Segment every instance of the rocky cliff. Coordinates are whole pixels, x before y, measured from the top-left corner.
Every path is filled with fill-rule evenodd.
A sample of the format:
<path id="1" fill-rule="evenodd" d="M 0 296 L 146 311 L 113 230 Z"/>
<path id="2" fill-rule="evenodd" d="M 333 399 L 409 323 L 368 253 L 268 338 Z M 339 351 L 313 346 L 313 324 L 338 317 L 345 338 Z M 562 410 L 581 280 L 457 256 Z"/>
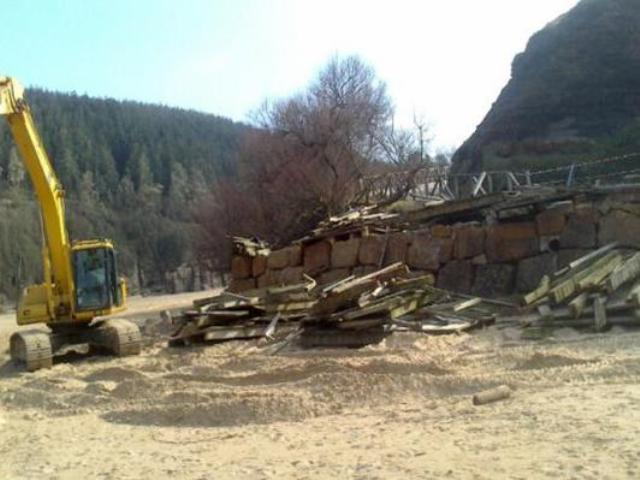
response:
<path id="1" fill-rule="evenodd" d="M 592 159 L 600 156 L 640 150 L 640 0 L 583 0 L 572 9 L 531 37 L 525 51 L 514 58 L 511 78 L 476 131 L 456 152 L 453 160 L 456 171 L 476 171 L 484 169 L 517 169 L 542 167 L 563 162 Z"/>

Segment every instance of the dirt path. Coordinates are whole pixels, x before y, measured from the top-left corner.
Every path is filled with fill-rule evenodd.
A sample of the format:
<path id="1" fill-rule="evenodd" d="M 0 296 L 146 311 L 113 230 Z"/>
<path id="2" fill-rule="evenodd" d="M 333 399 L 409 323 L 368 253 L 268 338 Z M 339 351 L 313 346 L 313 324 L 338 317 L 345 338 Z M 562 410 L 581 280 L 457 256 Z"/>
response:
<path id="1" fill-rule="evenodd" d="M 567 330 L 542 343 L 521 341 L 518 332 L 490 330 L 469 335 L 438 337 L 398 334 L 379 345 L 360 350 L 288 351 L 269 356 L 259 341 L 186 349 L 167 349 L 159 343 L 146 349 L 140 357 L 121 359 L 98 357 L 56 365 L 53 369 L 29 374 L 14 371 L 3 352 L 0 366 L 0 479 L 100 479 L 339 478 L 637 478 L 640 474 L 640 437 L 636 434 L 639 417 L 640 333 L 616 331 L 601 335 L 581 335 Z M 512 399 L 483 407 L 471 406 L 471 393 L 502 383 L 514 388 Z"/>

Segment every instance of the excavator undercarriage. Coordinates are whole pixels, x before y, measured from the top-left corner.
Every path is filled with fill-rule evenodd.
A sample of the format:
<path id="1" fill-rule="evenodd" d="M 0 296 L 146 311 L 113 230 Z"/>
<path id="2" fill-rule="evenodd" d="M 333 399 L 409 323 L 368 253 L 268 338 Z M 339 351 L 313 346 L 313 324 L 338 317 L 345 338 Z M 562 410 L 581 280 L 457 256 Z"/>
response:
<path id="1" fill-rule="evenodd" d="M 49 331 L 39 330 L 34 329 L 17 332 L 12 335 L 10 341 L 10 352 L 12 361 L 29 371 L 33 371 L 43 368 L 49 368 L 53 365 L 53 357 L 66 353 L 71 349 L 86 346 L 93 349 L 107 352 L 117 356 L 126 356 L 139 354 L 141 350 L 141 335 L 138 326 L 133 322 L 122 319 L 106 319 L 87 326 L 56 326 Z"/>

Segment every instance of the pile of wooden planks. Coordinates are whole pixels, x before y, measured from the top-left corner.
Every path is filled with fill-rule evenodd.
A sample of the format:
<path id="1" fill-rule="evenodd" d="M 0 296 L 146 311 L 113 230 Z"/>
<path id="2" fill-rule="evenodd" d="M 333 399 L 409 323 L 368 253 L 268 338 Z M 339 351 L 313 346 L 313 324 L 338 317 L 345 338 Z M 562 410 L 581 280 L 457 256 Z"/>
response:
<path id="1" fill-rule="evenodd" d="M 319 223 L 316 228 L 309 232 L 306 236 L 295 241 L 294 243 L 302 243 L 330 237 L 335 237 L 353 235 L 358 236 L 400 230 L 399 226 L 395 225 L 399 218 L 398 214 L 385 212 L 383 208 L 376 205 L 370 205 L 353 209 L 343 214 L 331 217 Z"/>
<path id="2" fill-rule="evenodd" d="M 233 249 L 233 254 L 238 255 L 251 257 L 258 256 L 267 256 L 270 254 L 271 250 L 267 243 L 257 238 L 248 238 L 235 236 L 231 238 Z"/>
<path id="3" fill-rule="evenodd" d="M 174 320 L 176 327 L 170 338 L 171 346 L 206 341 L 216 342 L 237 339 L 266 338 L 270 339 L 297 338 L 305 346 L 361 346 L 379 341 L 394 331 L 407 330 L 431 333 L 447 333 L 458 332 L 492 322 L 496 317 L 481 298 L 462 297 L 454 293 L 434 288 L 434 275 L 413 276 L 405 264 L 400 262 L 359 277 L 351 276 L 330 285 L 319 286 L 310 276 L 301 284 L 257 290 L 240 295 L 224 292 L 220 295 L 194 301 L 193 307 Z"/>
<path id="4" fill-rule="evenodd" d="M 523 304 L 536 312 L 522 317 L 522 322 L 525 326 L 538 325 L 553 325 L 583 327 L 592 327 L 600 332 L 612 324 L 640 324 L 640 251 L 620 248 L 617 243 L 611 243 L 572 262 L 566 267 L 552 275 L 543 277 L 537 288 L 523 297 Z"/>

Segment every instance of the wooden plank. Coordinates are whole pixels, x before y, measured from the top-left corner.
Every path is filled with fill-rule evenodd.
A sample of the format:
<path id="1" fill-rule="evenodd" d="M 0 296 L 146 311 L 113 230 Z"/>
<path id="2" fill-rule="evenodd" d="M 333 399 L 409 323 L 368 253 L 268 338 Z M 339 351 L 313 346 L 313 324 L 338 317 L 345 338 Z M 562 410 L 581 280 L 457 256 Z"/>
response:
<path id="1" fill-rule="evenodd" d="M 589 297 L 589 295 L 586 291 L 578 296 L 569 303 L 569 308 L 573 317 L 575 318 L 579 318 L 584 310 L 586 306 L 587 301 Z"/>
<path id="2" fill-rule="evenodd" d="M 537 288 L 523 297 L 524 304 L 529 305 L 541 299 L 547 295 L 550 291 L 551 281 L 549 276 L 545 275 L 541 280 Z"/>
<path id="3" fill-rule="evenodd" d="M 459 303 L 454 306 L 453 309 L 454 312 L 458 312 L 463 311 L 467 309 L 482 303 L 482 299 L 478 297 L 474 297 L 476 298 L 469 299 Z"/>
<path id="4" fill-rule="evenodd" d="M 564 279 L 556 286 L 552 288 L 549 294 L 555 303 L 558 304 L 579 292 L 577 286 L 580 281 L 603 268 L 616 257 L 618 257 L 618 254 L 614 252 L 610 252 L 603 257 L 600 258 L 587 267 Z"/>
<path id="5" fill-rule="evenodd" d="M 373 281 L 383 281 L 394 277 L 408 274 L 408 267 L 402 262 L 398 262 L 384 268 L 366 275 L 357 278 L 349 282 L 341 284 L 330 291 L 329 294 L 339 294 L 344 292 L 357 285 Z"/>
<path id="6" fill-rule="evenodd" d="M 618 247 L 618 242 L 613 242 L 602 247 L 597 250 L 590 253 L 573 261 L 569 264 L 569 268 L 572 270 L 584 265 L 592 261 L 605 255 L 605 254 Z"/>
<path id="7" fill-rule="evenodd" d="M 618 266 L 622 264 L 623 259 L 620 255 L 616 255 L 608 261 L 592 271 L 581 279 L 576 282 L 576 286 L 579 291 L 600 285 L 606 277 L 614 271 Z"/>
<path id="8" fill-rule="evenodd" d="M 300 311 L 305 311 L 313 308 L 316 304 L 316 299 L 311 301 L 304 301 L 284 303 L 270 303 L 265 305 L 265 311 L 268 313 L 280 313 Z"/>
<path id="9" fill-rule="evenodd" d="M 221 329 L 208 329 L 203 332 L 198 332 L 203 335 L 205 340 L 213 341 L 241 339 L 261 338 L 266 336 L 268 326 L 242 326 L 240 327 L 232 327 Z M 278 330 L 278 332 L 285 335 L 294 331 L 299 327 L 296 325 L 281 325 Z"/>
<path id="10" fill-rule="evenodd" d="M 593 309 L 594 307 L 594 326 L 597 331 L 602 331 L 608 326 L 607 317 L 605 306 L 605 297 L 599 294 L 594 300 Z"/>
<path id="11" fill-rule="evenodd" d="M 606 287 L 608 292 L 611 293 L 617 290 L 621 286 L 627 282 L 632 280 L 640 276 L 640 251 L 627 259 L 617 268 L 613 271 L 607 281 Z"/>

